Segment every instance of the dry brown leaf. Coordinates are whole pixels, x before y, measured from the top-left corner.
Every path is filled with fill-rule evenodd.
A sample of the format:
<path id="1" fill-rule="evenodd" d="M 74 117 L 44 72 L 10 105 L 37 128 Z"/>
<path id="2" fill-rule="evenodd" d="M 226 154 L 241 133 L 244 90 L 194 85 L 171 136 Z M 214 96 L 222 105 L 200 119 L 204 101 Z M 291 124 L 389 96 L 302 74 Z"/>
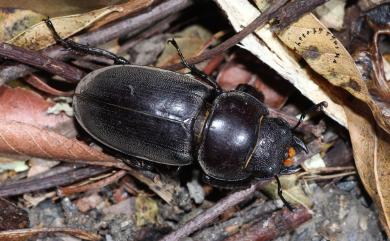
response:
<path id="1" fill-rule="evenodd" d="M 56 30 L 62 38 L 66 38 L 88 27 L 96 21 L 109 14 L 116 11 L 120 11 L 122 9 L 114 6 L 115 7 L 109 7 L 96 10 L 82 14 L 73 15 L 51 18 L 52 23 Z M 39 50 L 47 47 L 55 43 L 55 41 L 50 31 L 47 27 L 43 21 L 39 23 L 34 25 L 29 28 L 8 41 L 7 43 L 32 50 Z"/>
<path id="2" fill-rule="evenodd" d="M 278 34 L 279 38 L 289 47 L 303 57 L 310 66 L 313 69 L 335 85 L 339 86 L 344 88 L 357 98 L 365 102 L 368 102 L 368 90 L 361 78 L 360 73 L 354 63 L 354 61 L 348 52 L 336 37 L 312 14 L 306 14 L 287 28 L 287 29 Z"/>
<path id="3" fill-rule="evenodd" d="M 27 89 L 19 88 L 11 88 L 7 86 L 0 86 L 0 114 L 1 112 L 0 120 L 21 122 L 35 126 L 43 128 L 56 129 L 57 127 L 66 123 L 73 122 L 72 118 L 69 117 L 62 113 L 58 115 L 48 115 L 47 111 L 54 103 L 47 101 L 41 96 L 35 92 Z"/>
<path id="4" fill-rule="evenodd" d="M 2 8 L 0 11 L 0 19 L 2 24 L 2 28 L 0 28 L 0 42 L 6 41 L 12 38 L 29 27 L 41 21 L 44 16 L 30 10 L 18 9 Z"/>
<path id="5" fill-rule="evenodd" d="M 41 157 L 39 158 L 88 163 L 94 165 L 98 165 L 112 167 L 118 167 L 124 169 L 128 169 L 127 165 L 115 158 L 107 155 L 96 149 L 94 149 L 83 143 L 74 139 L 70 139 L 51 131 L 43 129 L 27 124 L 14 121 L 8 121 L 2 120 L 0 123 L 0 153 L 6 155 L 15 156 Z"/>
<path id="6" fill-rule="evenodd" d="M 352 143 L 356 166 L 365 188 L 374 201 L 380 211 L 380 219 L 389 237 L 390 235 L 390 164 L 389 160 L 390 156 L 390 137 L 387 133 L 377 126 L 368 108 L 358 103 L 354 105 L 357 110 L 353 110 L 347 107 L 345 109 L 347 115 L 348 125 Z"/>
<path id="7" fill-rule="evenodd" d="M 383 102 L 376 102 L 369 92 L 365 82 L 364 82 L 358 69 L 357 68 L 353 59 L 341 43 L 313 14 L 307 14 L 278 34 L 278 36 L 288 47 L 292 49 L 304 58 L 311 68 L 323 76 L 334 85 L 338 86 L 343 88 L 360 100 L 368 104 L 378 124 L 390 134 L 390 115 L 383 106 Z"/>

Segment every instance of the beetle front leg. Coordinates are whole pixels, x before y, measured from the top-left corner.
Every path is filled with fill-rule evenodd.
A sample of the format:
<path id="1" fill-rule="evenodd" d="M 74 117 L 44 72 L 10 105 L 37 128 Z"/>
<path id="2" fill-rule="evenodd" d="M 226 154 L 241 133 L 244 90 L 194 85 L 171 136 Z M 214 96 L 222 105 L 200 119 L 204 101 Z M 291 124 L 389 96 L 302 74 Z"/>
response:
<path id="1" fill-rule="evenodd" d="M 170 39 L 172 40 L 168 40 L 168 43 L 171 43 L 176 49 L 181 60 L 181 62 L 186 68 L 190 69 L 190 73 L 195 76 L 199 78 L 213 86 L 216 90 L 221 91 L 220 87 L 219 86 L 214 79 L 213 79 L 205 73 L 197 68 L 195 65 L 191 64 L 186 61 L 182 52 L 174 38 Z"/>
<path id="2" fill-rule="evenodd" d="M 77 43 L 69 39 L 65 39 L 61 38 L 55 29 L 50 19 L 46 18 L 44 20 L 47 26 L 50 30 L 53 36 L 57 43 L 63 46 L 64 48 L 69 49 L 87 54 L 89 54 L 97 56 L 102 56 L 113 60 L 115 64 L 129 64 L 129 62 L 124 58 L 120 56 L 118 56 L 113 53 L 103 49 L 92 47 L 85 45 Z"/>
<path id="3" fill-rule="evenodd" d="M 308 114 L 314 111 L 316 111 L 320 110 L 321 111 L 324 107 L 328 107 L 326 106 L 328 105 L 326 101 L 323 101 L 321 102 L 317 104 L 316 104 L 309 109 L 302 113 L 297 123 L 292 129 L 293 130 L 294 130 L 301 124 L 303 120 L 306 116 Z"/>
<path id="4" fill-rule="evenodd" d="M 287 200 L 283 197 L 281 184 L 279 179 L 277 175 L 274 176 L 277 182 L 278 188 L 278 195 L 286 207 L 291 211 L 295 210 L 294 209 Z"/>

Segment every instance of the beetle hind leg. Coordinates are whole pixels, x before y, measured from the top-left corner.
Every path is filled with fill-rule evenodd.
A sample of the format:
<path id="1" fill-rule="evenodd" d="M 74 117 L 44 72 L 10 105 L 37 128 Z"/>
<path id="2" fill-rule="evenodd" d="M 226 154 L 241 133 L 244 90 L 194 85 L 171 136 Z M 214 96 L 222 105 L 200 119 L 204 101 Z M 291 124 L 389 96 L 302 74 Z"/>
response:
<path id="1" fill-rule="evenodd" d="M 170 39 L 172 40 L 168 40 L 168 43 L 172 44 L 175 48 L 176 49 L 181 60 L 181 62 L 186 68 L 190 69 L 190 73 L 195 76 L 199 78 L 213 86 L 216 90 L 220 90 L 220 88 L 214 79 L 213 79 L 205 73 L 197 68 L 196 66 L 187 62 L 182 53 L 182 52 L 174 38 Z"/>
<path id="2" fill-rule="evenodd" d="M 124 58 L 120 56 L 118 56 L 113 53 L 103 49 L 92 47 L 85 45 L 77 43 L 69 39 L 65 39 L 61 38 L 55 29 L 50 19 L 46 18 L 44 20 L 47 26 L 51 32 L 56 42 L 64 47 L 64 48 L 73 50 L 75 51 L 93 55 L 98 56 L 102 56 L 113 60 L 115 64 L 129 64 L 129 62 Z"/>

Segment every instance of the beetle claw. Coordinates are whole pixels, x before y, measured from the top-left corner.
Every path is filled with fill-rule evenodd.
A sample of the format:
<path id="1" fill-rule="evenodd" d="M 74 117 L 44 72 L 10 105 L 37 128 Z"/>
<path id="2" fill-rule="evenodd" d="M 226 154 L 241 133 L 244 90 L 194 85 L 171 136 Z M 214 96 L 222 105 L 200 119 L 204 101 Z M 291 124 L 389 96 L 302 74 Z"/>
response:
<path id="1" fill-rule="evenodd" d="M 307 147 L 301 139 L 295 136 L 293 136 L 293 139 L 294 147 L 296 147 L 304 151 L 306 152 L 304 153 L 308 153 L 308 149 Z"/>

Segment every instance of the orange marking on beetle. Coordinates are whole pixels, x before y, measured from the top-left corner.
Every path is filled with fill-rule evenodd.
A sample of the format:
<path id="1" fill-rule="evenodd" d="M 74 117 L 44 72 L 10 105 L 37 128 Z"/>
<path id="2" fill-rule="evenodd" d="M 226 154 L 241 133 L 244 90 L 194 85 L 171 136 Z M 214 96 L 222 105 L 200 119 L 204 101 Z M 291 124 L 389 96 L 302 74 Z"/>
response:
<path id="1" fill-rule="evenodd" d="M 283 165 L 286 167 L 289 167 L 293 165 L 294 163 L 295 162 L 291 159 L 287 159 L 283 161 Z"/>
<path id="2" fill-rule="evenodd" d="M 296 154 L 296 150 L 292 147 L 291 146 L 288 150 L 288 157 L 291 158 L 295 156 Z"/>

